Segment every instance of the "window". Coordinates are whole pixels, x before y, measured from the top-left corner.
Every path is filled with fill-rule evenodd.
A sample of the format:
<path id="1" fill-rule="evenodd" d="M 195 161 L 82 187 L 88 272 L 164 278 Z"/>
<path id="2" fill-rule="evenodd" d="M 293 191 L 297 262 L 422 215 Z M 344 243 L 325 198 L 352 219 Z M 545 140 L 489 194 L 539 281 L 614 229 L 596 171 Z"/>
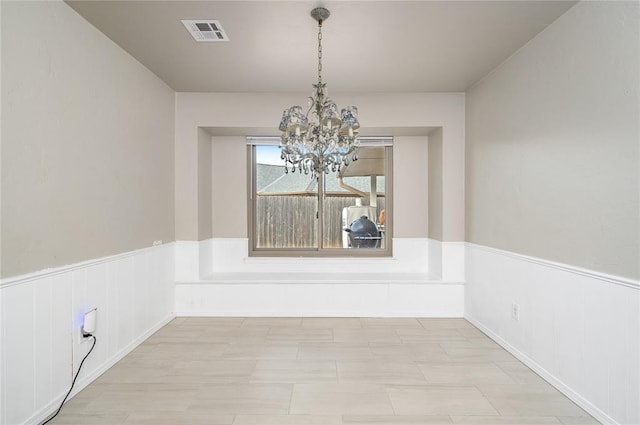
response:
<path id="1" fill-rule="evenodd" d="M 248 137 L 250 181 L 249 212 L 250 256 L 391 256 L 391 234 L 392 204 L 391 190 L 392 138 L 362 138 L 357 160 L 344 169 L 340 176 L 336 173 L 324 174 L 313 180 L 311 176 L 296 172 L 285 173 L 284 162 L 280 157 L 279 138 L 265 137 Z"/>

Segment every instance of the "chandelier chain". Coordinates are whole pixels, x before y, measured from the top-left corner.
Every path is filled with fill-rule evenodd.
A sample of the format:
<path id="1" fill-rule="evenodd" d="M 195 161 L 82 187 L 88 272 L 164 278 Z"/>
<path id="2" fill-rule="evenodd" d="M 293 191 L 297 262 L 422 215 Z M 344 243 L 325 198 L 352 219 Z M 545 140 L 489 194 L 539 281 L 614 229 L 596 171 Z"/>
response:
<path id="1" fill-rule="evenodd" d="M 322 81 L 321 75 L 322 69 L 322 22 L 320 19 L 318 27 L 319 28 L 318 33 L 318 78 L 320 84 Z"/>

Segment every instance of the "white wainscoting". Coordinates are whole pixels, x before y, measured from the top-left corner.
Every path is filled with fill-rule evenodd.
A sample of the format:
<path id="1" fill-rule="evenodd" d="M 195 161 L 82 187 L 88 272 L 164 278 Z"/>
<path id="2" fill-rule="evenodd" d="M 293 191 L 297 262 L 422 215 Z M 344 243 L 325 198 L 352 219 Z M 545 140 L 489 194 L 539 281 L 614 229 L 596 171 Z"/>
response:
<path id="1" fill-rule="evenodd" d="M 385 258 L 338 258 L 334 257 L 322 258 L 294 257 L 248 257 L 248 238 L 214 238 L 201 241 L 175 241 L 176 258 L 175 281 L 180 282 L 196 281 L 218 273 L 265 273 L 280 272 L 284 269 L 291 272 L 330 273 L 360 274 L 364 271 L 372 273 L 421 273 L 429 276 L 429 280 L 442 280 L 448 282 L 462 282 L 465 278 L 465 242 L 445 242 L 424 238 L 394 238 L 393 243 L 393 257 Z"/>
<path id="2" fill-rule="evenodd" d="M 195 241 L 174 241 L 175 262 L 174 277 L 176 282 L 185 281 L 190 281 L 199 280 L 200 276 L 200 255 L 199 242 Z M 210 268 L 212 266 L 202 266 Z"/>
<path id="3" fill-rule="evenodd" d="M 464 305 L 464 285 L 462 281 L 445 281 L 429 273 L 431 266 L 429 252 L 433 243 L 437 242 L 437 269 L 441 269 L 442 253 L 441 243 L 423 238 L 397 238 L 393 240 L 393 258 L 282 258 L 248 257 L 248 240 L 244 238 L 217 238 L 199 242 L 180 242 L 176 244 L 176 314 L 186 316 L 323 316 L 436 317 L 462 317 Z M 464 255 L 458 256 L 457 246 L 462 243 L 454 243 L 452 263 L 457 261 L 459 268 L 464 268 Z M 197 270 L 212 270 L 209 276 L 198 275 Z M 204 265 L 209 260 L 211 265 Z"/>
<path id="4" fill-rule="evenodd" d="M 210 258 L 212 273 L 266 273 L 286 271 L 293 272 L 326 273 L 360 273 L 364 272 L 375 273 L 422 273 L 427 275 L 429 271 L 428 251 L 429 243 L 427 238 L 393 238 L 393 257 L 385 258 L 344 258 L 329 257 L 321 258 L 295 257 L 248 257 L 248 238 L 215 238 L 208 241 L 212 254 Z M 194 279 L 176 279 L 180 281 L 188 281 Z"/>
<path id="5" fill-rule="evenodd" d="M 2 305 L 0 386 L 1 397 L 0 421 L 1 425 L 38 424 L 56 410 L 69 388 L 82 359 L 91 346 L 90 339 L 81 341 L 80 332 L 84 312 L 97 307 L 96 347 L 85 363 L 76 383 L 73 395 L 86 386 L 154 332 L 174 317 L 174 244 L 167 244 L 95 260 L 2 280 L 0 284 L 0 298 Z"/>
<path id="6" fill-rule="evenodd" d="M 429 272 L 431 276 L 435 279 L 442 279 L 442 263 L 443 255 L 442 242 L 434 239 L 428 239 L 428 254 Z"/>
<path id="7" fill-rule="evenodd" d="M 199 256 L 199 275 L 201 278 L 213 274 L 213 243 L 214 239 L 201 240 L 203 241 L 198 242 Z"/>
<path id="8" fill-rule="evenodd" d="M 442 254 L 442 280 L 447 281 L 460 282 L 464 282 L 466 277 L 465 274 L 465 257 L 466 249 L 465 242 L 442 242 L 442 246 L 441 250 Z"/>
<path id="9" fill-rule="evenodd" d="M 640 424 L 640 284 L 636 281 L 612 276 L 472 244 L 467 244 L 466 259 L 465 317 L 600 421 L 607 424 Z M 520 304 L 519 321 L 512 317 L 512 303 Z"/>
<path id="10" fill-rule="evenodd" d="M 194 283 L 176 283 L 176 315 L 183 316 L 305 317 L 463 317 L 464 284 L 420 283 L 298 283 L 194 282 Z"/>

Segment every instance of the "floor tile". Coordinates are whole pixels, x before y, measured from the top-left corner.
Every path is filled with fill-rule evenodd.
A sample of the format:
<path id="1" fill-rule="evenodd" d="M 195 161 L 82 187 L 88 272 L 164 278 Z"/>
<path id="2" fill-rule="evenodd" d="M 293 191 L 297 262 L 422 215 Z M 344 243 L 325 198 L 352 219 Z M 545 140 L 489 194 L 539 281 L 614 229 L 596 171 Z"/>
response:
<path id="1" fill-rule="evenodd" d="M 174 320 L 182 319 L 178 324 L 185 326 L 195 326 L 218 327 L 237 327 L 241 326 L 246 319 L 241 317 L 181 317 Z"/>
<path id="2" fill-rule="evenodd" d="M 299 318 L 245 318 L 242 324 L 242 327 L 267 327 L 272 328 L 276 327 L 293 328 L 298 328 L 302 326 L 302 318 L 298 317 Z"/>
<path id="3" fill-rule="evenodd" d="M 521 384 L 540 385 L 549 385 L 546 381 L 522 363 L 516 360 L 511 362 L 495 362 L 496 366 L 498 367 L 506 373 L 516 382 Z"/>
<path id="4" fill-rule="evenodd" d="M 229 425 L 233 424 L 235 415 L 220 415 L 207 413 L 179 412 L 155 411 L 153 412 L 136 412 L 129 415 L 122 425 Z"/>
<path id="5" fill-rule="evenodd" d="M 123 364 L 130 365 L 131 361 L 135 361 L 137 366 L 144 367 L 145 363 L 156 360 L 166 360 L 173 361 L 178 359 L 183 360 L 205 360 L 221 356 L 227 348 L 228 344 L 224 341 L 219 343 L 190 343 L 187 351 L 183 344 L 169 343 L 160 343 L 155 346 L 154 349 L 143 353 L 137 353 L 133 356 L 127 356 L 119 363 Z"/>
<path id="6" fill-rule="evenodd" d="M 600 425 L 600 422 L 590 416 L 559 416 L 558 419 L 563 425 Z"/>
<path id="7" fill-rule="evenodd" d="M 171 361 L 165 360 L 166 364 L 165 366 L 158 365 L 157 362 L 153 367 L 128 366 L 124 364 L 118 364 L 108 370 L 99 378 L 101 383 L 124 384 L 162 383 L 166 383 L 170 380 L 167 377 L 167 370 L 171 365 Z"/>
<path id="8" fill-rule="evenodd" d="M 560 423 L 556 417 L 550 416 L 502 416 L 498 417 L 494 416 L 452 416 L 453 423 L 456 425 L 560 425 Z"/>
<path id="9" fill-rule="evenodd" d="M 379 327 L 388 328 L 422 328 L 421 324 L 417 319 L 413 318 L 361 318 L 360 320 L 363 328 L 381 328 Z"/>
<path id="10" fill-rule="evenodd" d="M 441 346 L 437 343 L 395 343 L 373 342 L 369 344 L 369 348 L 374 358 L 378 359 L 401 360 L 408 360 L 428 362 L 445 362 L 449 361 L 449 357 Z"/>
<path id="11" fill-rule="evenodd" d="M 266 341 L 270 328 L 268 327 L 249 327 L 247 328 L 241 327 L 239 328 L 211 328 L 200 334 L 199 338 L 199 342 L 204 343 L 234 343 L 239 342 L 250 343 L 257 343 Z"/>
<path id="12" fill-rule="evenodd" d="M 168 331 L 162 329 L 150 337 L 145 342 L 149 344 L 170 343 L 175 344 L 183 344 L 192 343 L 201 339 L 204 330 L 199 329 L 191 330 L 181 330 L 175 329 Z"/>
<path id="13" fill-rule="evenodd" d="M 343 424 L 358 425 L 452 425 L 453 423 L 448 416 L 426 416 L 404 415 L 345 415 L 343 418 Z"/>
<path id="14" fill-rule="evenodd" d="M 213 359 L 208 361 L 184 361 L 176 362 L 173 368 L 167 370 L 167 375 L 173 378 L 173 382 L 221 383 L 226 383 L 247 382 L 255 368 L 256 364 L 256 360 L 239 360 Z"/>
<path id="15" fill-rule="evenodd" d="M 221 356 L 222 358 L 231 359 L 263 359 L 267 358 L 280 359 L 296 359 L 298 355 L 298 343 L 294 342 L 284 343 L 252 343 L 234 342 L 236 343 L 226 344 Z"/>
<path id="16" fill-rule="evenodd" d="M 341 416 L 337 415 L 238 415 L 232 425 L 342 425 Z"/>
<path id="17" fill-rule="evenodd" d="M 356 394 L 360 393 L 375 392 L 386 393 L 386 385 L 375 383 L 362 383 L 357 382 L 353 383 L 324 383 L 302 384 L 294 384 L 294 391 L 305 392 L 321 392 L 344 393 L 351 393 Z"/>
<path id="18" fill-rule="evenodd" d="M 100 378 L 100 382 L 107 383 L 160 383 L 173 384 L 214 383 L 247 382 L 255 367 L 256 360 L 232 360 L 216 359 L 207 361 L 173 360 L 163 360 L 167 363 L 163 366 L 156 362 L 152 362 L 150 366 L 143 367 L 118 364 L 109 370 Z"/>
<path id="19" fill-rule="evenodd" d="M 185 411 L 189 406 L 192 400 L 200 390 L 200 386 L 194 384 L 186 385 L 158 383 L 160 384 L 120 384 L 102 392 L 99 396 L 88 403 L 84 409 L 86 413 L 95 412 L 101 413 L 122 412 L 134 412 L 139 411 L 144 412 L 161 410 L 166 411 Z"/>
<path id="20" fill-rule="evenodd" d="M 516 383 L 512 378 L 493 363 L 418 363 L 418 366 L 430 384 L 455 384 L 472 386 L 480 384 L 505 384 Z"/>
<path id="21" fill-rule="evenodd" d="M 537 386 L 517 384 L 511 385 L 478 385 L 477 387 L 500 413 L 502 416 L 588 416 L 586 413 L 566 397 L 550 386 Z"/>
<path id="22" fill-rule="evenodd" d="M 250 382 L 294 383 L 325 382 L 336 382 L 338 381 L 335 361 L 325 360 L 260 360 L 257 363 L 254 371 L 249 378 Z"/>
<path id="23" fill-rule="evenodd" d="M 279 318 L 177 318 L 161 329 L 67 403 L 53 424 L 86 425 L 202 425 L 339 425 L 343 424 L 410 425 L 593 425 L 598 423 L 519 361 L 463 319 Z"/>
<path id="24" fill-rule="evenodd" d="M 466 341 L 467 339 L 458 332 L 458 329 L 426 329 L 420 328 L 410 329 L 404 328 L 402 329 L 396 329 L 396 333 L 402 342 L 414 342 L 412 343 L 420 342 L 427 343 L 431 342 L 452 341 Z"/>
<path id="25" fill-rule="evenodd" d="M 302 326 L 306 328 L 361 328 L 362 326 L 359 318 L 303 318 Z"/>
<path id="26" fill-rule="evenodd" d="M 124 424 L 126 419 L 129 414 L 125 412 L 88 413 L 73 411 L 75 410 L 69 411 L 65 408 L 48 424 L 55 425 L 119 425 Z"/>
<path id="27" fill-rule="evenodd" d="M 271 328 L 268 334 L 267 340 L 272 342 L 276 341 L 281 342 L 333 342 L 333 331 L 330 329 L 321 328 L 323 329 L 295 328 L 281 328 L 277 327 L 275 328 Z"/>
<path id="28" fill-rule="evenodd" d="M 516 360 L 513 356 L 503 349 L 499 348 L 487 348 L 483 347 L 469 348 L 456 348 L 444 347 L 445 351 L 450 358 L 452 362 L 508 362 Z"/>
<path id="29" fill-rule="evenodd" d="M 349 342 L 347 343 L 363 342 L 367 343 L 372 342 L 401 342 L 394 329 L 378 328 L 364 328 L 362 329 L 334 329 L 333 334 L 334 342 Z"/>
<path id="30" fill-rule="evenodd" d="M 290 414 L 312 414 L 347 415 L 378 414 L 389 415 L 394 413 L 393 409 L 383 386 L 355 384 L 339 384 L 296 384 L 292 395 Z"/>
<path id="31" fill-rule="evenodd" d="M 459 348 L 474 349 L 478 348 L 485 349 L 497 349 L 502 350 L 504 349 L 488 337 L 486 338 L 470 338 L 462 340 L 439 341 L 439 343 L 443 349 L 452 349 Z"/>
<path id="32" fill-rule="evenodd" d="M 338 377 L 341 382 L 371 382 L 387 384 L 396 384 L 417 385 L 426 384 L 427 382 L 417 365 L 412 362 L 364 361 L 337 361 Z"/>
<path id="33" fill-rule="evenodd" d="M 499 414 L 482 394 L 474 387 L 421 386 L 394 386 L 387 389 L 395 413 L 401 415 L 495 415 Z"/>
<path id="34" fill-rule="evenodd" d="M 118 389 L 117 388 L 124 384 L 120 383 L 113 384 L 101 382 L 102 376 L 67 401 L 59 414 L 68 413 L 71 411 L 76 412 L 83 412 L 87 405 L 95 399 L 101 396 L 106 391 L 112 388 Z"/>
<path id="35" fill-rule="evenodd" d="M 291 400 L 292 385 L 286 384 L 254 384 L 207 385 L 202 388 L 189 404 L 189 410 L 196 413 L 216 412 L 214 414 L 288 414 Z"/>
<path id="36" fill-rule="evenodd" d="M 479 330 L 475 328 L 459 328 L 461 329 L 457 329 L 458 333 L 466 338 L 487 338 L 489 337 Z"/>
<path id="37" fill-rule="evenodd" d="M 476 329 L 473 325 L 464 319 L 460 318 L 427 318 L 423 319 L 418 319 L 423 328 L 428 329 Z"/>
<path id="38" fill-rule="evenodd" d="M 299 344 L 298 359 L 316 359 L 337 360 L 360 359 L 373 359 L 373 356 L 367 343 L 317 343 L 303 342 Z"/>

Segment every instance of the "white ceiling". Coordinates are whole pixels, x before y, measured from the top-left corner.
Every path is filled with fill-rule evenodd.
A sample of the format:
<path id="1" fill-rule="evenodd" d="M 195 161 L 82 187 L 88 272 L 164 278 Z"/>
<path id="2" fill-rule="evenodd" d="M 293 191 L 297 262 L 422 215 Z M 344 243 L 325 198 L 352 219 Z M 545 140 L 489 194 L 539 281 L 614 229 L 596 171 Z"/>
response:
<path id="1" fill-rule="evenodd" d="M 66 0 L 69 5 L 178 92 L 306 92 L 317 79 L 317 24 L 309 15 L 311 8 L 320 5 L 327 7 L 332 14 L 323 26 L 323 78 L 332 92 L 463 92 L 491 71 L 572 6 L 574 1 L 217 1 L 104 1 L 100 0 L 80 1 Z M 181 23 L 181 19 L 218 19 L 229 37 L 230 42 L 196 43 Z"/>

